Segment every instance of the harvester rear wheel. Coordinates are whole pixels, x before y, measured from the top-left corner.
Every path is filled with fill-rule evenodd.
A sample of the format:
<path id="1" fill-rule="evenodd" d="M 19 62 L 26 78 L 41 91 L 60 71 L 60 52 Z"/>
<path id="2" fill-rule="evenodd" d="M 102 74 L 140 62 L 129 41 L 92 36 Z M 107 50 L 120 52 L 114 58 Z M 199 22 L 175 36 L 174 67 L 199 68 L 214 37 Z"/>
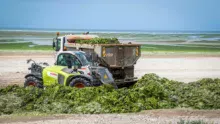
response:
<path id="1" fill-rule="evenodd" d="M 43 88 L 43 86 L 42 81 L 33 76 L 28 76 L 30 77 L 27 77 L 24 83 L 24 87 L 33 86 L 34 87 Z"/>

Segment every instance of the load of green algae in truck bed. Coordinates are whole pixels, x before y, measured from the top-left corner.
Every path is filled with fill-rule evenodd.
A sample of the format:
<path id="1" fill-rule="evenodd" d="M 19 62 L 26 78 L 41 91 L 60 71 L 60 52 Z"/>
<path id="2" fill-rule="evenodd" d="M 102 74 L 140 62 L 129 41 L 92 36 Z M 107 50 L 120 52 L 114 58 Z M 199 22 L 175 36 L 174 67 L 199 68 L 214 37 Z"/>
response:
<path id="1" fill-rule="evenodd" d="M 3 88 L 0 89 L 0 114 L 13 114 L 25 112 L 35 112 L 56 114 L 65 113 L 121 113 L 138 112 L 144 110 L 156 109 L 179 108 L 209 109 L 220 109 L 220 79 L 211 79 L 207 78 L 195 82 L 189 83 L 184 83 L 166 79 L 167 78 L 162 78 L 154 74 L 146 74 L 133 86 L 126 88 L 115 89 L 109 86 L 91 87 L 80 89 L 65 86 L 57 85 L 49 86 L 44 89 L 32 88 L 34 87 L 25 88 L 14 85 Z"/>
<path id="2" fill-rule="evenodd" d="M 94 39 L 90 39 L 84 40 L 86 39 L 80 40 L 75 40 L 75 43 L 86 44 L 119 44 L 120 43 L 118 39 L 116 38 L 92 38 Z"/>

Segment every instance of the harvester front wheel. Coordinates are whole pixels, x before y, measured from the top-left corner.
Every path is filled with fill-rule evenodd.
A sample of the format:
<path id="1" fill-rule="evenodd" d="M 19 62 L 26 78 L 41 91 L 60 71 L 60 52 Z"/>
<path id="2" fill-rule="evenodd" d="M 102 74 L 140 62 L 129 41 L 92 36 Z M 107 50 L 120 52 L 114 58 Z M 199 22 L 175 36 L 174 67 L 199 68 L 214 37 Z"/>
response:
<path id="1" fill-rule="evenodd" d="M 89 81 L 83 78 L 74 78 L 70 83 L 69 85 L 72 87 L 81 88 L 87 87 L 90 86 L 90 85 Z"/>
<path id="2" fill-rule="evenodd" d="M 42 81 L 33 76 L 28 76 L 30 77 L 27 77 L 24 83 L 24 87 L 33 86 L 34 87 L 43 88 L 43 86 Z"/>

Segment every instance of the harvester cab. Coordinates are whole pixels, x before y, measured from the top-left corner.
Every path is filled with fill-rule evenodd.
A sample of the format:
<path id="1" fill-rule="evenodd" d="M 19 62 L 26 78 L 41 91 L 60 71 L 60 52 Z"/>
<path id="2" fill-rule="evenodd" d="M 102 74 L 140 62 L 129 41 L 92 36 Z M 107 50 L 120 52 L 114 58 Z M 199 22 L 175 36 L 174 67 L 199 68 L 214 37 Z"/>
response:
<path id="1" fill-rule="evenodd" d="M 114 80 L 111 73 L 110 73 L 108 69 L 104 67 L 98 66 L 99 65 L 94 63 L 97 62 L 93 59 L 98 59 L 93 55 L 89 56 L 84 53 L 86 52 L 80 51 L 61 51 L 63 52 L 58 52 L 56 57 L 56 61 L 55 65 L 60 66 L 68 66 L 68 63 L 72 64 L 69 66 L 73 66 L 73 70 L 77 70 L 81 74 L 89 76 L 93 81 L 93 86 L 98 86 L 102 84 L 113 84 L 114 86 Z"/>

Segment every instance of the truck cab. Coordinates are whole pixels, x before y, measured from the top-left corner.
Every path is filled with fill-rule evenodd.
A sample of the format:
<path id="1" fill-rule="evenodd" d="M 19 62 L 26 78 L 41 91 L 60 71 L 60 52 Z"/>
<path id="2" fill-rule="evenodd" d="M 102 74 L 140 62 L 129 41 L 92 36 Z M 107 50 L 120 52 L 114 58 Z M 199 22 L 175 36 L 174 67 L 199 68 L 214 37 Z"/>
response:
<path id="1" fill-rule="evenodd" d="M 71 42 L 69 43 L 75 43 L 75 40 L 80 40 L 78 39 L 85 40 L 96 38 L 98 38 L 98 36 L 96 35 L 82 35 L 78 34 L 80 35 L 69 35 L 61 36 L 57 35 L 57 37 L 53 39 L 53 48 L 54 48 L 56 52 L 66 51 L 67 49 L 65 45 L 65 43 Z"/>

